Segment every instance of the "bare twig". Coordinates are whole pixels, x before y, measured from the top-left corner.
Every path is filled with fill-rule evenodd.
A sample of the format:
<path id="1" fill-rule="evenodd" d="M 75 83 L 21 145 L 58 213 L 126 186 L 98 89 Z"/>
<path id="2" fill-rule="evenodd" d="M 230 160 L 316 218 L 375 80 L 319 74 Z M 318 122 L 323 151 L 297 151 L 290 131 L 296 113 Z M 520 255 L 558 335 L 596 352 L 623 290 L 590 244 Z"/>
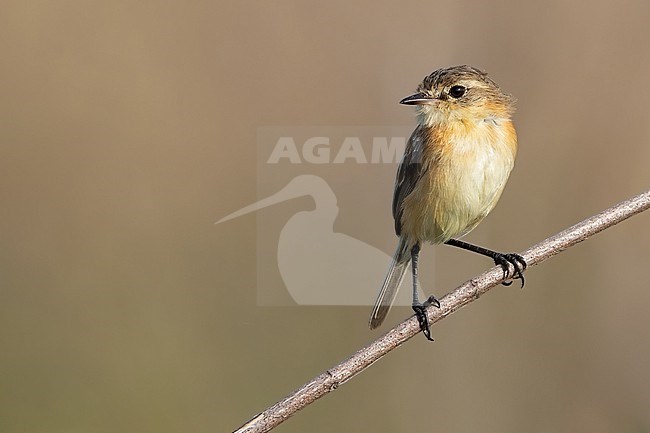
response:
<path id="1" fill-rule="evenodd" d="M 283 399 L 245 423 L 235 433 L 249 433 L 268 432 L 298 411 L 333 390 L 418 333 L 420 329 L 416 318 L 412 316 L 376 340 L 336 366 L 324 372 Z M 605 229 L 610 227 L 634 215 L 650 208 L 650 190 L 616 205 L 565 230 L 533 246 L 521 254 L 525 259 L 529 266 L 535 265 Z M 466 282 L 440 300 L 440 308 L 429 308 L 427 312 L 430 324 L 432 324 L 446 317 L 477 298 L 503 281 L 503 273 L 501 267 L 495 267 L 490 270 Z"/>

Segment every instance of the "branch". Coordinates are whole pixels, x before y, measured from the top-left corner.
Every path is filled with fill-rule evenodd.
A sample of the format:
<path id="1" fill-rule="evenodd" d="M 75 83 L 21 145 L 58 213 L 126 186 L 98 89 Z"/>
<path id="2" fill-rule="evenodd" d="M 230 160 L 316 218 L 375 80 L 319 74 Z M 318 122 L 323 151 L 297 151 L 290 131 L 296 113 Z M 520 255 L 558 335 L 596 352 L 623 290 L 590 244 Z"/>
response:
<path id="1" fill-rule="evenodd" d="M 411 338 L 420 331 L 417 319 L 412 316 L 339 364 L 324 372 L 283 399 L 245 423 L 234 433 L 251 433 L 268 432 L 298 411 L 338 387 Z M 650 208 L 650 190 L 616 205 L 565 230 L 533 246 L 521 254 L 525 259 L 529 267 L 536 265 L 549 258 L 597 233 L 618 223 L 634 215 Z M 440 308 L 428 308 L 427 313 L 430 324 L 440 321 L 465 305 L 477 299 L 483 294 L 503 281 L 503 272 L 501 267 L 496 267 L 466 282 L 440 300 Z"/>

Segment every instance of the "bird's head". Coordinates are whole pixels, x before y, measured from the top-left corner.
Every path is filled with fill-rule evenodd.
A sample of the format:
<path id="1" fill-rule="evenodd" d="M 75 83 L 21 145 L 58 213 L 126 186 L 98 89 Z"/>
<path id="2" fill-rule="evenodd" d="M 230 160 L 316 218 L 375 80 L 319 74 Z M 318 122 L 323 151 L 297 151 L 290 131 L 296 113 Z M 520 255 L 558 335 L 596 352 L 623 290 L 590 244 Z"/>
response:
<path id="1" fill-rule="evenodd" d="M 514 109 L 514 100 L 510 95 L 503 93 L 497 85 L 485 72 L 467 65 L 463 65 L 436 70 L 425 78 L 418 87 L 416 93 L 401 100 L 401 104 L 417 106 L 418 119 L 421 124 L 432 126 L 444 124 L 451 121 L 475 121 L 487 119 L 509 119 Z"/>

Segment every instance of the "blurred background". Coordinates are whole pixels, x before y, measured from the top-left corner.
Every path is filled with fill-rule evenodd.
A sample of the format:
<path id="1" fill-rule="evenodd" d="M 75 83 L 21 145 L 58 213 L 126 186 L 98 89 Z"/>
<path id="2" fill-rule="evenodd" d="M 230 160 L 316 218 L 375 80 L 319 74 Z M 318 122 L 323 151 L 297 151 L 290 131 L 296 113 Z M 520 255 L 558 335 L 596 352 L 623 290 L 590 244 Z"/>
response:
<path id="1" fill-rule="evenodd" d="M 649 3 L 641 1 L 543 2 L 418 1 L 361 3 L 300 1 L 242 2 L 6 1 L 0 7 L 0 108 L 3 121 L 0 130 L 0 432 L 227 432 L 380 335 L 366 327 L 370 307 L 258 306 L 256 263 L 259 255 L 274 254 L 282 221 L 315 205 L 307 196 L 217 226 L 212 223 L 270 192 L 258 189 L 257 133 L 262 126 L 414 125 L 413 109 L 396 104 L 435 68 L 467 63 L 484 69 L 519 101 L 515 120 L 521 145 L 516 166 L 498 207 L 466 240 L 500 250 L 519 251 L 595 213 L 647 189 L 650 184 L 650 99 Z M 499 287 L 433 328 L 434 344 L 418 336 L 345 385 L 282 424 L 276 431 L 631 432 L 650 432 L 650 294 L 646 272 L 650 250 L 650 214 L 641 214 L 526 272 L 527 287 Z M 357 164 L 346 164 L 332 183 L 340 210 L 334 227 L 391 255 L 395 244 L 390 209 L 395 166 L 388 164 L 374 178 L 359 173 Z M 442 295 L 490 266 L 489 260 L 449 247 L 426 247 L 423 253 L 422 281 L 427 290 Z M 394 309 L 380 333 L 412 313 L 407 307 Z M 257 233 L 260 214 L 279 222 L 275 232 Z M 282 282 L 277 270 L 270 284 Z"/>

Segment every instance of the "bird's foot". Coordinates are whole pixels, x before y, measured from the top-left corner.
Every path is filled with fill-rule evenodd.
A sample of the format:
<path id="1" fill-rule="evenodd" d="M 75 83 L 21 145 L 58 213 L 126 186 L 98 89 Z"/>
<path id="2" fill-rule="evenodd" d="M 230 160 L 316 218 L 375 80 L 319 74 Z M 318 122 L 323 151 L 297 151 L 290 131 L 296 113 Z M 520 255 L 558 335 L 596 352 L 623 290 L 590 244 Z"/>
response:
<path id="1" fill-rule="evenodd" d="M 429 322 L 426 313 L 426 308 L 431 305 L 433 305 L 440 309 L 440 302 L 435 298 L 432 294 L 424 303 L 415 303 L 411 306 L 418 320 L 419 325 L 421 330 L 426 338 L 430 341 L 434 341 L 431 336 Z"/>
<path id="2" fill-rule="evenodd" d="M 521 255 L 514 253 L 498 253 L 493 257 L 496 265 L 502 266 L 504 278 L 521 279 L 521 287 L 523 288 L 525 281 L 523 273 L 527 267 L 527 264 L 525 260 Z M 508 286 L 512 284 L 512 281 L 505 281 L 501 284 Z M 510 270 L 509 265 L 512 265 L 514 269 L 514 273 L 510 276 Z"/>

